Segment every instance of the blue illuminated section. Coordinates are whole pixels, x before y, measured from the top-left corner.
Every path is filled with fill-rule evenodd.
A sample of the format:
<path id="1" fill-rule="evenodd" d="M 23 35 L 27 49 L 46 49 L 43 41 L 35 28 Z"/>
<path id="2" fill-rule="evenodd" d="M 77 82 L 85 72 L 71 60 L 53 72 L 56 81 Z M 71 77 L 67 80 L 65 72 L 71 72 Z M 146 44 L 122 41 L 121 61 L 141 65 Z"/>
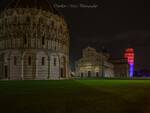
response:
<path id="1" fill-rule="evenodd" d="M 130 78 L 133 78 L 134 72 L 134 64 L 130 64 Z"/>

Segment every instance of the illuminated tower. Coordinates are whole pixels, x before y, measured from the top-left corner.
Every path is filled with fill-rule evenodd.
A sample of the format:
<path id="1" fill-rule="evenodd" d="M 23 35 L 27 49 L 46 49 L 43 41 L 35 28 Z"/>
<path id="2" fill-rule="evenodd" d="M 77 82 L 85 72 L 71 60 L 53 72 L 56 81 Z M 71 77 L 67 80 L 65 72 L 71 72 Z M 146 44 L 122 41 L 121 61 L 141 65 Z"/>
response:
<path id="1" fill-rule="evenodd" d="M 133 48 L 129 48 L 125 50 L 125 55 L 124 56 L 128 61 L 129 66 L 130 64 L 130 78 L 133 78 L 134 72 L 134 60 L 135 56 L 134 49 Z"/>

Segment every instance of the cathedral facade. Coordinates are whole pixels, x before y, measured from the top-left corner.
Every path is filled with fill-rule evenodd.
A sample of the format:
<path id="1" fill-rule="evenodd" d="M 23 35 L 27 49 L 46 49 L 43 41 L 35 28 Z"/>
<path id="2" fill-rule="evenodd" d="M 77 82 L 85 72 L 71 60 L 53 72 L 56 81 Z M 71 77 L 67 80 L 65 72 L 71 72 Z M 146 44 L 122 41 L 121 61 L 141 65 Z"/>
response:
<path id="1" fill-rule="evenodd" d="M 88 47 L 84 49 L 83 52 L 82 58 L 77 61 L 76 64 L 75 68 L 76 72 L 75 72 L 77 77 L 84 78 L 113 78 L 114 76 L 114 68 L 113 64 L 108 61 L 108 55 L 104 55 L 103 53 L 98 53 L 95 48 Z"/>
<path id="2" fill-rule="evenodd" d="M 8 7 L 3 10 L 0 15 L 0 79 L 13 80 L 38 80 L 61 79 L 65 79 L 69 78 L 69 40 L 70 40 L 68 27 L 64 19 L 52 5 L 45 0 L 15 0 L 7 6 Z"/>

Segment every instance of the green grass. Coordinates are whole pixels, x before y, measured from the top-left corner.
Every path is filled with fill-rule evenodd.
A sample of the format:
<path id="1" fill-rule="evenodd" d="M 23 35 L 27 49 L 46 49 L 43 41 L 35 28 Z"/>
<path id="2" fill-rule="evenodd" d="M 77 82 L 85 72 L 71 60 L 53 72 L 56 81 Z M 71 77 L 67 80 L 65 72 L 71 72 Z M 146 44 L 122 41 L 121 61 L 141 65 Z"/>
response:
<path id="1" fill-rule="evenodd" d="M 0 81 L 0 113 L 150 113 L 150 80 L 71 80 L 65 81 Z"/>

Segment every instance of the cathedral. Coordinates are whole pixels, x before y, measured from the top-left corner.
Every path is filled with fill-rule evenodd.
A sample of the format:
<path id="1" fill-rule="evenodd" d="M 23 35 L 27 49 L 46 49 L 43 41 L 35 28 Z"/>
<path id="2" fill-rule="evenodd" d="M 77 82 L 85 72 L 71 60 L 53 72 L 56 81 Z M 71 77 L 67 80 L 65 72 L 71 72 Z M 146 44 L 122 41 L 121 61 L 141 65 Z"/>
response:
<path id="1" fill-rule="evenodd" d="M 109 62 L 109 55 L 107 54 L 97 52 L 96 49 L 95 49 L 91 47 L 86 47 L 88 48 L 83 49 L 83 53 L 82 58 L 77 61 L 75 65 L 76 65 L 75 67 L 76 73 L 75 75 L 80 78 L 113 78 L 114 76 L 114 66 L 113 64 Z"/>
<path id="2" fill-rule="evenodd" d="M 68 27 L 65 21 L 63 16 L 58 12 L 48 0 L 12 0 L 5 9 L 0 12 L 0 79 L 7 80 L 50 80 L 69 79 L 69 40 L 70 40 Z"/>

